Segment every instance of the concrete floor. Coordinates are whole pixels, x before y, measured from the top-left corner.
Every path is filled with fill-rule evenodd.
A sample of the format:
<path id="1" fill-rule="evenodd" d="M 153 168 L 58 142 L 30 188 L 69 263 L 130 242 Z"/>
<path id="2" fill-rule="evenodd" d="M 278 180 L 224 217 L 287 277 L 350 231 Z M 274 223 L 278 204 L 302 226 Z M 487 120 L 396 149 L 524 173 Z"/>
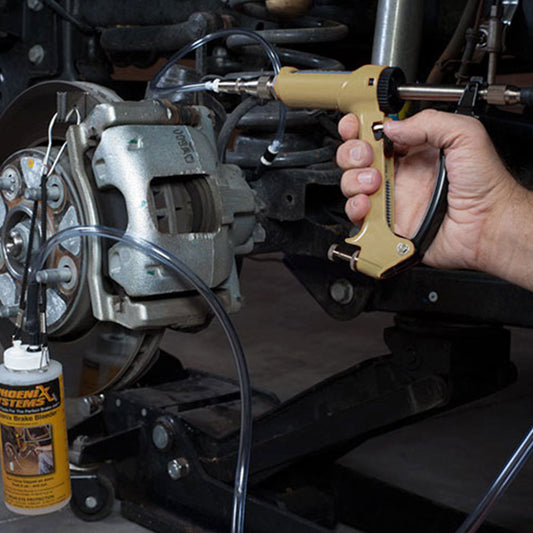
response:
<path id="1" fill-rule="evenodd" d="M 472 508 L 533 420 L 533 341 L 533 331 L 513 330 L 513 359 L 518 366 L 520 375 L 518 383 L 491 397 L 367 442 L 343 458 L 342 462 L 363 472 L 466 511 Z M 382 340 L 382 329 L 392 323 L 391 315 L 377 313 L 364 315 L 351 322 L 339 322 L 329 318 L 273 255 L 267 260 L 246 260 L 241 282 L 247 305 L 234 319 L 248 357 L 254 386 L 275 392 L 281 399 L 286 399 L 324 378 L 365 359 L 388 352 Z M 213 324 L 207 330 L 195 335 L 169 332 L 162 346 L 178 356 L 186 365 L 234 376 L 233 363 L 224 337 L 218 325 Z M 0 532 L 21 533 L 38 528 L 40 532 L 137 532 L 148 531 L 119 517 L 118 504 L 112 515 L 99 523 L 82 523 L 67 509 L 55 514 L 37 518 L 17 517 L 0 506 Z M 492 521 L 520 533 L 533 532 L 533 463 L 528 465 L 490 517 Z"/>

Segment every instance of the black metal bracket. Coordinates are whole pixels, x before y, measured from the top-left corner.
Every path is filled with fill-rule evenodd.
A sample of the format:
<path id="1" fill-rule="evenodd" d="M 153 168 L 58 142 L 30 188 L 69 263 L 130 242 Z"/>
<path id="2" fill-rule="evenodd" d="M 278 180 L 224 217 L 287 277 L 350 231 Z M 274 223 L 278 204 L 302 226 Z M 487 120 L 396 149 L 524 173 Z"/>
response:
<path id="1" fill-rule="evenodd" d="M 369 437 L 491 393 L 512 382 L 515 376 L 514 367 L 509 361 L 509 333 L 498 327 L 456 327 L 399 318 L 397 325 L 386 330 L 385 339 L 393 353 L 357 365 L 320 383 L 283 403 L 267 393 L 255 391 L 253 395 L 254 433 L 245 529 L 253 533 L 280 532 L 325 532 L 344 519 L 338 508 L 336 488 L 324 490 L 319 479 L 317 485 L 289 492 L 285 473 L 303 462 L 321 465 L 326 472 L 333 467 L 335 459 Z M 117 489 L 126 516 L 156 531 L 225 531 L 229 527 L 233 493 L 232 487 L 239 433 L 240 403 L 237 384 L 231 380 L 196 371 L 187 371 L 181 379 L 169 383 L 110 393 L 106 397 L 102 411 L 80 426 L 70 429 L 70 439 L 76 449 L 72 457 L 79 467 L 110 459 L 117 472 Z M 479 372 L 479 358 L 484 360 L 484 372 Z M 95 432 L 82 438 L 83 432 Z"/>
<path id="2" fill-rule="evenodd" d="M 466 85 L 462 96 L 458 104 L 456 111 L 457 114 L 469 115 L 477 118 L 476 108 L 479 102 L 478 95 L 479 97 L 479 91 L 484 84 L 483 78 L 473 77 Z"/>

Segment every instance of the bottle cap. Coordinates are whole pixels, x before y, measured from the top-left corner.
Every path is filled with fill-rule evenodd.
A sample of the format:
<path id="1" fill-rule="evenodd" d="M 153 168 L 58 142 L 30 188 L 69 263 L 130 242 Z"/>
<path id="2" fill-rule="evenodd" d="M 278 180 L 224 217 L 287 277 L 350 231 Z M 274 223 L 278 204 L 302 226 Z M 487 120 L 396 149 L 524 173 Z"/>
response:
<path id="1" fill-rule="evenodd" d="M 12 346 L 4 351 L 4 364 L 7 369 L 12 370 L 26 371 L 37 370 L 47 366 L 49 361 L 47 353 L 43 353 L 42 349 L 38 347 L 35 351 L 27 349 L 31 346 L 24 344 L 19 340 L 14 340 Z"/>

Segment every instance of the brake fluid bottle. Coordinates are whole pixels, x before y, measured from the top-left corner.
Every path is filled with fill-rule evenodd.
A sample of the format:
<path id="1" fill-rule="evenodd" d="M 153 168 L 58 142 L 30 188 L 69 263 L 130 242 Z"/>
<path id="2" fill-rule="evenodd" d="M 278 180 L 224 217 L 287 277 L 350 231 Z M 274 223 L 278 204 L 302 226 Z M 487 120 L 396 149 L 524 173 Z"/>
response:
<path id="1" fill-rule="evenodd" d="M 43 361 L 44 355 L 42 351 L 27 351 L 28 345 L 22 345 L 20 341 L 14 341 L 13 346 L 4 352 L 4 364 L 0 365 L 0 452 L 5 503 L 8 509 L 19 514 L 34 515 L 48 513 L 61 509 L 69 502 L 71 495 L 62 372 L 62 365 L 55 361 Z"/>

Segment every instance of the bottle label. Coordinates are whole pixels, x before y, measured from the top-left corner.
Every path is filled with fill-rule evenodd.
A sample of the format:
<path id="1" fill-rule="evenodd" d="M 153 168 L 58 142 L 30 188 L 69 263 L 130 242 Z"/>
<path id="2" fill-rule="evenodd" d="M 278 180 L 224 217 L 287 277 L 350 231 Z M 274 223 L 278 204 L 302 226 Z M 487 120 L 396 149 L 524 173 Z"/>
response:
<path id="1" fill-rule="evenodd" d="M 70 497 L 70 488 L 69 467 L 62 376 L 40 384 L 19 386 L 0 384 L 0 435 L 1 449 L 0 453 L 2 468 L 5 502 L 13 507 L 23 509 L 33 509 L 46 508 L 57 505 Z"/>

